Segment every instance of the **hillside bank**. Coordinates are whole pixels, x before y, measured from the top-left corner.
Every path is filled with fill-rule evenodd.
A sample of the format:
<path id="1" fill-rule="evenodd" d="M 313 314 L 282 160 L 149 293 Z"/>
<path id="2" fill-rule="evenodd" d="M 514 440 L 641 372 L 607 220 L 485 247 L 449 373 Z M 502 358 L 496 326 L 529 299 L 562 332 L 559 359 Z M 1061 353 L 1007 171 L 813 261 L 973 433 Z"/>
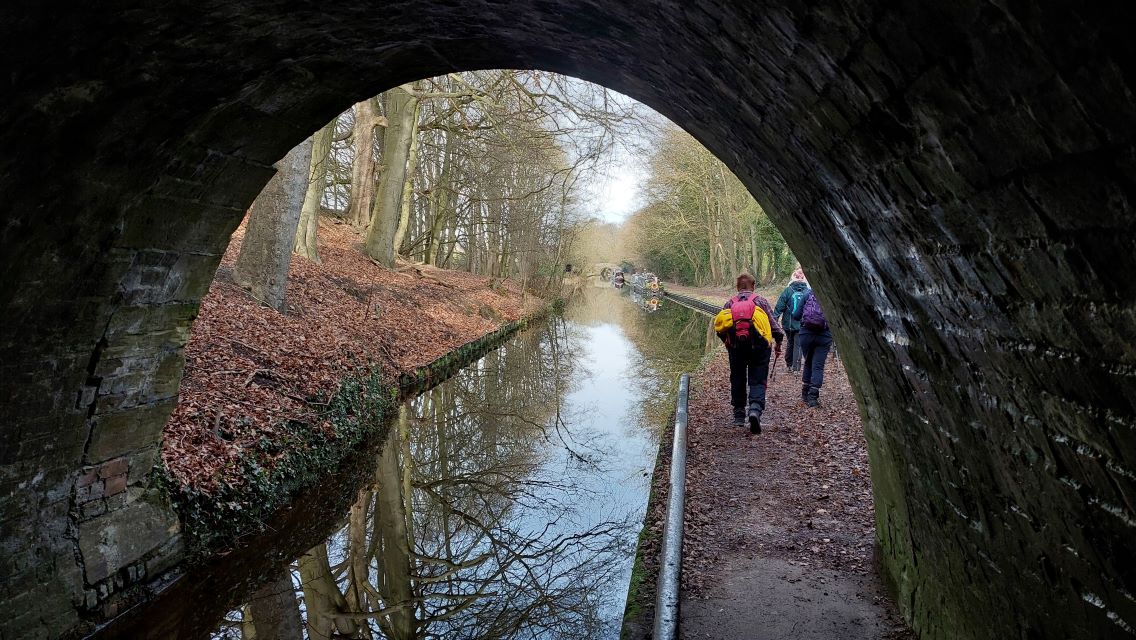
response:
<path id="1" fill-rule="evenodd" d="M 319 232 L 320 264 L 295 256 L 291 260 L 285 313 L 266 307 L 232 282 L 231 271 L 243 238 L 243 226 L 234 235 L 188 339 L 185 372 L 176 406 L 164 430 L 161 454 L 166 481 L 193 539 L 221 537 L 227 532 L 209 530 L 236 520 L 255 520 L 272 506 L 280 506 L 288 494 L 334 465 L 346 449 L 383 423 L 383 409 L 392 401 L 399 378 L 414 374 L 416 370 L 478 339 L 517 324 L 546 307 L 544 300 L 522 293 L 517 283 L 414 264 L 401 264 L 393 270 L 378 266 L 358 249 L 362 239 L 350 226 L 322 219 Z M 231 534 L 244 527 L 233 524 Z"/>

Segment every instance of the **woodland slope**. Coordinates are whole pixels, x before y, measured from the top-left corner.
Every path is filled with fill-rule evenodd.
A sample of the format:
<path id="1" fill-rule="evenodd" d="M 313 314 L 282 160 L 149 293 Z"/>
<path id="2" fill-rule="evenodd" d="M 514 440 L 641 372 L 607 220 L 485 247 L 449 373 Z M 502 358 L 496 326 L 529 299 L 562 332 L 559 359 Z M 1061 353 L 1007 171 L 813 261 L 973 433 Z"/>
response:
<path id="1" fill-rule="evenodd" d="M 231 271 L 243 239 L 244 225 L 235 233 L 191 331 L 186 349 L 186 365 L 176 408 L 164 430 L 162 459 L 176 483 L 207 494 L 221 483 L 239 483 L 239 469 L 249 456 L 259 456 L 257 463 L 271 469 L 275 456 L 263 451 L 284 451 L 285 447 L 264 446 L 264 441 L 288 437 L 280 425 L 296 420 L 330 432 L 335 430 L 319 411 L 348 375 L 378 369 L 389 381 L 538 308 L 544 303 L 533 296 L 524 297 L 516 284 L 466 273 L 401 262 L 392 270 L 380 266 L 357 249 L 363 237 L 350 226 L 321 219 L 319 233 L 320 264 L 294 256 L 289 269 L 285 314 L 265 306 L 232 282 Z"/>

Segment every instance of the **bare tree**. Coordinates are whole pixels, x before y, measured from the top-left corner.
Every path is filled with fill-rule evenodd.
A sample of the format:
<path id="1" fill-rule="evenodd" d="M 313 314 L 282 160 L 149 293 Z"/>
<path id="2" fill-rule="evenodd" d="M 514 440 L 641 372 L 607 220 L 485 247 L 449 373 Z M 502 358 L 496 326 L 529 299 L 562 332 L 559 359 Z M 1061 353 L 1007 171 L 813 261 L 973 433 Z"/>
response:
<path id="1" fill-rule="evenodd" d="M 253 202 L 243 243 L 235 264 L 233 273 L 235 282 L 250 291 L 253 296 L 268 306 L 283 311 L 290 259 L 308 183 L 312 143 L 311 137 L 294 148 L 281 160 L 274 165 L 277 172 Z"/>
<path id="2" fill-rule="evenodd" d="M 646 206 L 635 214 L 626 226 L 626 232 L 632 239 L 642 263 L 667 277 L 692 284 L 728 284 L 743 266 L 765 283 L 791 269 L 792 259 L 785 242 L 754 198 L 725 165 L 689 135 L 672 125 L 660 137 L 651 160 Z"/>
<path id="3" fill-rule="evenodd" d="M 320 206 L 326 186 L 326 179 L 328 171 L 328 157 L 338 117 L 319 130 L 312 138 L 309 173 L 307 186 L 293 248 L 293 252 L 315 262 L 320 262 L 317 243 Z"/>
<path id="4" fill-rule="evenodd" d="M 257 640 L 300 640 L 304 638 L 303 626 L 294 589 L 290 570 L 286 567 L 274 580 L 255 592 L 246 609 L 251 619 L 251 626 Z M 249 629 L 246 621 L 244 629 Z"/>
<path id="5" fill-rule="evenodd" d="M 323 171 L 331 178 L 310 183 L 331 191 L 308 194 L 303 223 L 295 248 L 304 255 L 315 255 L 310 233 L 319 227 L 309 213 L 323 200 L 355 226 L 367 229 L 363 250 L 380 264 L 393 265 L 396 255 L 442 267 L 553 286 L 563 272 L 561 262 L 570 254 L 583 218 L 583 186 L 602 173 L 610 151 L 655 125 L 640 106 L 597 85 L 545 72 L 499 70 L 449 74 L 397 87 L 374 99 L 362 101 L 340 118 L 352 124 L 351 145 L 333 144 Z M 734 255 L 737 242 L 724 238 L 721 255 Z"/>
<path id="6" fill-rule="evenodd" d="M 379 115 L 377 96 L 357 103 L 354 107 L 354 131 L 353 135 L 354 151 L 351 173 L 351 187 L 346 217 L 349 222 L 361 228 L 369 224 L 374 200 L 376 169 L 375 155 L 376 128 L 385 127 L 386 119 Z M 380 145 L 383 138 L 380 134 Z"/>
<path id="7" fill-rule="evenodd" d="M 417 133 L 417 124 L 419 100 L 414 94 L 414 86 L 404 85 L 386 92 L 383 97 L 387 120 L 387 130 L 385 134 L 382 155 L 383 169 L 365 244 L 367 254 L 386 266 L 393 266 L 395 254 L 393 242 L 397 231 L 401 201 L 407 170 L 407 163 L 414 138 Z"/>

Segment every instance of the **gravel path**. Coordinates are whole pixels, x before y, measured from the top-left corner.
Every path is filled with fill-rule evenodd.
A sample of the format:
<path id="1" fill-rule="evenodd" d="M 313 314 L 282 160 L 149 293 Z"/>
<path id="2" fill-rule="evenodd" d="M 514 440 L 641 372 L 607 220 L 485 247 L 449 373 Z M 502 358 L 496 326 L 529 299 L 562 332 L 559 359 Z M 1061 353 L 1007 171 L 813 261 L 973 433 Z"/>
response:
<path id="1" fill-rule="evenodd" d="M 771 382 L 761 436 L 732 426 L 728 394 L 728 364 L 721 353 L 697 376 L 691 399 L 683 569 L 682 632 L 684 638 L 913 638 L 880 585 L 873 568 L 873 511 L 866 445 L 858 411 L 841 362 L 829 359 L 820 409 L 809 409 L 801 402 L 799 376 L 778 365 L 777 378 Z"/>

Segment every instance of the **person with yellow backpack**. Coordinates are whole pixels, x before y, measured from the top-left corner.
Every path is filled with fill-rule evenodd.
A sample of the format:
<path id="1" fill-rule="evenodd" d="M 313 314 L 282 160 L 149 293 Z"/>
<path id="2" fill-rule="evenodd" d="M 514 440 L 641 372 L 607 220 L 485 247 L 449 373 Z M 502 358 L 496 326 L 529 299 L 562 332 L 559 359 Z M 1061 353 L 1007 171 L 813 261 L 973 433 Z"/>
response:
<path id="1" fill-rule="evenodd" d="M 747 416 L 751 433 L 761 433 L 761 419 L 766 403 L 766 386 L 771 356 L 775 350 L 779 356 L 784 333 L 773 312 L 768 300 L 754 292 L 756 281 L 749 273 L 741 273 L 736 280 L 737 294 L 729 299 L 714 320 L 714 330 L 725 344 L 729 356 L 731 389 L 731 401 L 735 426 L 745 426 Z"/>

